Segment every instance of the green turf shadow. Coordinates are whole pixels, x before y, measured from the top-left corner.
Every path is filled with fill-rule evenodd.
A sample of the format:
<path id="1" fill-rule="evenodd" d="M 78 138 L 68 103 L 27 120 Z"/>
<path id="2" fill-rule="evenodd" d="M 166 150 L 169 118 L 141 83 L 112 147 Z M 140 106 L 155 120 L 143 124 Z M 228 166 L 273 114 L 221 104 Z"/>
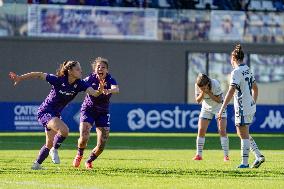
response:
<path id="1" fill-rule="evenodd" d="M 135 150 L 144 149 L 188 149 L 195 149 L 195 143 L 196 137 L 194 134 L 190 134 L 187 136 L 184 134 L 156 134 L 158 135 L 145 133 L 140 135 L 122 134 L 113 134 L 111 135 L 107 145 L 107 149 L 131 149 Z M 16 135 L 0 135 L 0 150 L 12 150 L 16 149 L 23 150 L 34 150 L 39 149 L 43 145 L 45 141 L 45 137 L 43 134 L 35 135 L 28 135 L 30 134 L 23 135 L 14 133 Z M 259 147 L 264 150 L 284 150 L 284 135 L 274 135 L 270 134 L 264 135 L 255 134 L 253 136 Z M 206 138 L 205 149 L 216 150 L 221 149 L 219 136 L 217 135 L 210 134 Z M 76 149 L 77 142 L 78 136 L 74 134 L 69 136 L 63 144 L 61 148 L 68 149 Z M 235 135 L 230 135 L 230 149 L 240 149 L 240 142 L 239 138 Z M 96 136 L 92 135 L 89 142 L 88 147 L 91 148 L 95 146 L 96 142 Z"/>

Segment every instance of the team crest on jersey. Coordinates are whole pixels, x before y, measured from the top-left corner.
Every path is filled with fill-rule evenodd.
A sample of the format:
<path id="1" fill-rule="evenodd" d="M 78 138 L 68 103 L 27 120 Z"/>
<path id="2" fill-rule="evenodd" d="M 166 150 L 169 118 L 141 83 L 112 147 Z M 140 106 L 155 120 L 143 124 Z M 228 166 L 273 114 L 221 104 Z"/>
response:
<path id="1" fill-rule="evenodd" d="M 66 84 L 62 83 L 62 86 L 65 87 L 65 85 Z"/>
<path id="2" fill-rule="evenodd" d="M 77 88 L 77 84 L 76 85 L 75 83 L 74 88 Z"/>

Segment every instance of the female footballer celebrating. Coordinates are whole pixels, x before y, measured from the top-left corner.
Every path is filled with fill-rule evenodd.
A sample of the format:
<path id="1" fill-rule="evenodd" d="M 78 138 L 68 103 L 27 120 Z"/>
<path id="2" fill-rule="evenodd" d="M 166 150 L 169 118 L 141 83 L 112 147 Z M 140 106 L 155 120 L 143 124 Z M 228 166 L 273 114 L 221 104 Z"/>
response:
<path id="1" fill-rule="evenodd" d="M 80 137 L 78 140 L 78 151 L 76 156 L 73 162 L 73 167 L 79 167 L 83 156 L 84 149 L 86 148 L 90 133 L 92 127 L 95 122 L 97 137 L 97 143 L 96 147 L 92 150 L 91 154 L 85 164 L 86 169 L 92 169 L 93 167 L 92 163 L 103 151 L 109 136 L 110 126 L 110 121 L 109 106 L 111 95 L 119 93 L 119 88 L 116 81 L 108 72 L 108 60 L 98 56 L 92 64 L 93 72 L 87 78 L 83 79 L 97 91 L 99 84 L 103 85 L 103 93 L 96 97 L 87 94 L 81 107 L 80 128 Z"/>
<path id="2" fill-rule="evenodd" d="M 103 93 L 101 84 L 96 91 L 91 87 L 84 81 L 80 79 L 82 74 L 82 70 L 79 62 L 75 61 L 65 61 L 60 67 L 57 72 L 56 75 L 39 72 L 32 72 L 24 74 L 19 76 L 14 72 L 10 72 L 9 76 L 13 80 L 15 85 L 24 80 L 33 79 L 38 79 L 45 80 L 52 85 L 51 91 L 44 101 L 38 109 L 38 120 L 45 128 L 46 138 L 46 142 L 41 149 L 36 160 L 32 166 L 32 169 L 37 170 L 42 169 L 41 163 L 48 157 L 49 152 L 54 163 L 60 163 L 58 152 L 57 150 L 68 135 L 69 131 L 68 127 L 61 119 L 60 113 L 63 109 L 78 93 L 82 91 L 86 91 L 87 93 L 96 97 Z"/>
<path id="3" fill-rule="evenodd" d="M 253 121 L 254 115 L 256 111 L 256 103 L 258 95 L 258 88 L 254 76 L 251 72 L 248 66 L 243 63 L 244 55 L 242 50 L 241 45 L 238 44 L 232 52 L 231 55 L 231 64 L 234 70 L 231 73 L 230 86 L 223 103 L 221 109 L 219 110 L 218 117 L 220 120 L 223 111 L 230 101 L 234 95 L 235 122 L 237 133 L 241 140 L 241 153 L 242 161 L 238 168 L 249 168 L 248 160 L 249 156 L 249 152 L 250 148 L 255 155 L 256 159 L 253 164 L 251 168 L 258 168 L 265 160 L 264 156 L 260 152 L 254 140 L 249 133 L 249 126 Z"/>

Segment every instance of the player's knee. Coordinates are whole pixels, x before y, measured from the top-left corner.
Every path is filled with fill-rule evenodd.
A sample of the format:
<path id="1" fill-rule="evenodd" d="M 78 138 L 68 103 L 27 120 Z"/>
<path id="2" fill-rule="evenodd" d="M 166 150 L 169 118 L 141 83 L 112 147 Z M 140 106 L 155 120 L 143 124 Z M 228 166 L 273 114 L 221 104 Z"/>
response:
<path id="1" fill-rule="evenodd" d="M 82 144 L 86 144 L 88 142 L 89 136 L 88 135 L 84 135 L 80 137 L 80 140 Z"/>
<path id="2" fill-rule="evenodd" d="M 67 137 L 69 133 L 69 128 L 67 127 L 65 127 L 61 129 L 60 128 L 59 132 L 62 136 Z"/>

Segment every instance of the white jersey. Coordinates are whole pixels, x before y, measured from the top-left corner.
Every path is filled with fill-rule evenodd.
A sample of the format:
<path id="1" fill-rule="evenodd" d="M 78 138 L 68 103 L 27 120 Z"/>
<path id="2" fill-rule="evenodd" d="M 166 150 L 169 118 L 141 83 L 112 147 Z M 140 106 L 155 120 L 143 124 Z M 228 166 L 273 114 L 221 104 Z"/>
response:
<path id="1" fill-rule="evenodd" d="M 218 113 L 221 107 L 222 103 L 218 103 L 212 99 L 210 97 L 208 94 L 205 94 L 203 99 L 202 102 L 202 110 L 208 111 L 214 114 Z M 210 79 L 211 83 L 211 93 L 212 91 L 213 95 L 218 96 L 222 95 L 223 93 L 221 89 L 221 86 L 218 80 L 212 79 Z M 196 83 L 195 86 L 195 92 L 196 98 L 200 93 L 201 92 L 200 90 Z"/>
<path id="2" fill-rule="evenodd" d="M 235 114 L 241 116 L 253 114 L 256 112 L 256 107 L 252 94 L 252 86 L 255 81 L 254 75 L 251 72 L 248 66 L 244 64 L 241 64 L 231 72 L 231 78 L 230 85 L 236 87 L 236 90 L 234 94 L 234 104 Z"/>

